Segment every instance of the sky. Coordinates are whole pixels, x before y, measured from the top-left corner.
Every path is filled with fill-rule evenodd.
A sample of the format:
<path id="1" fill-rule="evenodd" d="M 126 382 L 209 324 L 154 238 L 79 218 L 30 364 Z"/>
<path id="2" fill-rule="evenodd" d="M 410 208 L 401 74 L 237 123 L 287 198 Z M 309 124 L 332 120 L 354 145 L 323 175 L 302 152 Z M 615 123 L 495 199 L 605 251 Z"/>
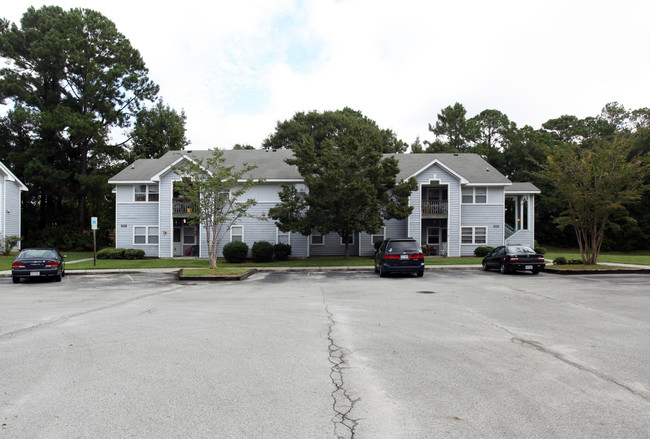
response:
<path id="1" fill-rule="evenodd" d="M 650 3 L 646 0 L 544 0 L 454 0 L 240 0 L 186 1 L 60 0 L 46 3 L 17 0 L 3 3 L 0 16 L 16 24 L 29 6 L 58 5 L 65 9 L 79 7 L 93 9 L 108 17 L 140 52 L 165 103 L 187 115 L 186 134 L 191 143 L 186 149 L 232 148 L 234 144 L 249 144 L 259 149 L 263 140 L 274 132 L 277 122 L 291 119 L 296 112 L 336 110 L 348 107 L 359 111 L 409 144 L 419 137 L 422 141 L 435 139 L 429 128 L 443 108 L 460 101 L 470 118 L 486 109 L 498 109 L 520 126 L 529 125 L 537 129 L 547 120 L 569 113 L 581 118 L 598 115 L 605 104 L 616 101 L 630 109 L 650 107 L 650 42 L 647 31 Z"/>

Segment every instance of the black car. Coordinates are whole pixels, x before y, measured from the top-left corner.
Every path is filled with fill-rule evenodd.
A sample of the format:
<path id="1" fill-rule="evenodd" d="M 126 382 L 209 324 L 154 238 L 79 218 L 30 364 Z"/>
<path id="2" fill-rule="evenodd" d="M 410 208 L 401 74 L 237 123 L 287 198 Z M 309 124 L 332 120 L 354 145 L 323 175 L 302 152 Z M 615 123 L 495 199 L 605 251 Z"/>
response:
<path id="1" fill-rule="evenodd" d="M 538 274 L 545 266 L 545 261 L 543 255 L 537 253 L 529 247 L 520 245 L 510 245 L 506 246 L 501 246 L 496 248 L 490 253 L 483 258 L 482 265 L 484 270 L 494 269 L 498 269 L 504 274 L 514 271 L 530 271 L 534 274 Z"/>
<path id="2" fill-rule="evenodd" d="M 64 257 L 57 250 L 49 248 L 34 248 L 32 249 L 25 249 L 20 252 L 12 264 L 12 278 L 14 283 L 19 283 L 22 278 L 51 278 L 58 282 L 65 276 L 65 268 Z"/>
<path id="3" fill-rule="evenodd" d="M 406 238 L 402 239 L 388 239 L 384 240 L 375 255 L 375 272 L 380 274 L 384 278 L 387 274 L 394 273 L 411 273 L 415 272 L 420 278 L 424 273 L 424 255 L 417 241 L 411 238 Z"/>

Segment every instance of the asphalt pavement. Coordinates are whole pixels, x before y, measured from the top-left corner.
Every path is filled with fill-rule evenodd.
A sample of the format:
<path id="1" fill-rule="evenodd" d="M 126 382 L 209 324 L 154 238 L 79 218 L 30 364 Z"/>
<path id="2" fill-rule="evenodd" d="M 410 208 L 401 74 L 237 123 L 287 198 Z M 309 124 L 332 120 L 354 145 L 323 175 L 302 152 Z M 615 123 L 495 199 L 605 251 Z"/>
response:
<path id="1" fill-rule="evenodd" d="M 650 405 L 650 292 L 647 275 L 557 276 L 545 273 L 504 275 L 476 270 L 428 271 L 423 278 L 399 276 L 382 279 L 370 271 L 258 273 L 244 281 L 228 283 L 182 282 L 172 273 L 120 274 L 66 277 L 61 283 L 32 281 L 14 285 L 9 278 L 0 280 L 0 438 L 168 438 L 615 438 L 648 438 Z"/>

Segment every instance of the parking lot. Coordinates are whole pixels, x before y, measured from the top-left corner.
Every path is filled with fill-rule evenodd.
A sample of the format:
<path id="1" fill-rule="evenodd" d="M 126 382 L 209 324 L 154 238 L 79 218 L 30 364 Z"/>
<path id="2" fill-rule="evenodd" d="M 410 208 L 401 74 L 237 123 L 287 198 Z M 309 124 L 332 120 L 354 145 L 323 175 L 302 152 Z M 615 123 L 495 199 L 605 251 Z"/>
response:
<path id="1" fill-rule="evenodd" d="M 495 272 L 445 270 L 413 276 L 381 278 L 370 272 L 259 273 L 241 282 L 182 282 L 167 274 L 66 276 L 62 282 L 26 282 L 14 286 L 9 278 L 0 279 L 0 438 L 545 438 L 650 438 L 650 275 L 559 276 L 546 273 L 502 275 Z"/>

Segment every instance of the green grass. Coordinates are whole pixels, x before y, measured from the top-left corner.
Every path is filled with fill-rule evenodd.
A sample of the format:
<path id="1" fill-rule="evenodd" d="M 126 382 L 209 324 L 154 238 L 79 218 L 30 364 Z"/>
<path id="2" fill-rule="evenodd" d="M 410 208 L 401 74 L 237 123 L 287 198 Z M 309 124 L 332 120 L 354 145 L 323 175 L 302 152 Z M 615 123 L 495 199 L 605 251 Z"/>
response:
<path id="1" fill-rule="evenodd" d="M 563 271 L 582 271 L 586 270 L 590 271 L 605 270 L 617 270 L 624 271 L 629 269 L 624 267 L 618 266 L 614 266 L 602 264 L 594 265 L 559 265 L 547 264 L 546 268 Z"/>
<path id="2" fill-rule="evenodd" d="M 621 263 L 643 265 L 650 265 L 650 250 L 639 250 L 641 251 L 627 252 L 601 252 L 598 259 L 598 263 Z M 544 256 L 548 259 L 554 259 L 561 256 L 567 259 L 581 259 L 581 257 L 579 249 L 569 249 L 563 248 L 547 247 L 547 252 Z"/>
<path id="3" fill-rule="evenodd" d="M 214 270 L 209 268 L 183 268 L 183 275 L 188 276 L 200 277 L 221 276 L 228 276 L 230 275 L 235 276 L 243 274 L 249 271 L 249 269 L 243 268 L 218 268 Z"/>

